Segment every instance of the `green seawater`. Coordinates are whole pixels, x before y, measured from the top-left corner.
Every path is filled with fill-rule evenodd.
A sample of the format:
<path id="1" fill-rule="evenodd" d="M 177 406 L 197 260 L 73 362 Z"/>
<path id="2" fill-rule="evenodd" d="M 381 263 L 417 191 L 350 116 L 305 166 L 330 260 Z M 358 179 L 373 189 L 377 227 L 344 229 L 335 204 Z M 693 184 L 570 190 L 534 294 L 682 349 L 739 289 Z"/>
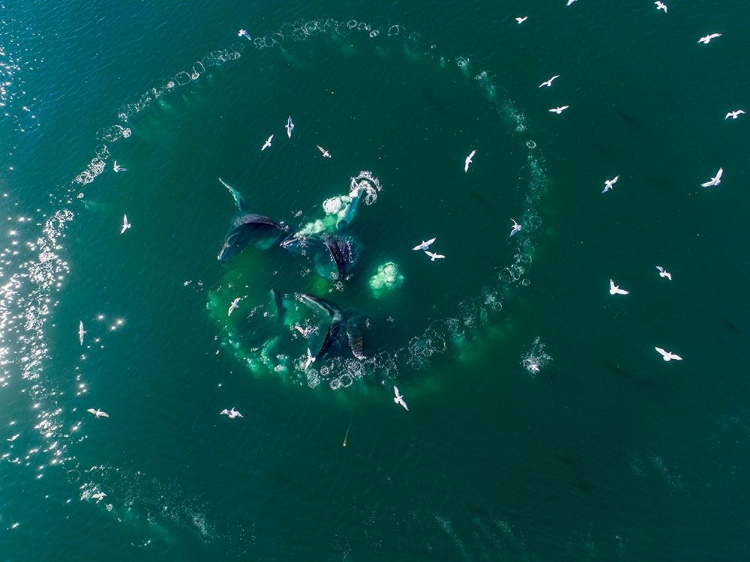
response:
<path id="1" fill-rule="evenodd" d="M 0 233 L 0 560 L 744 560 L 750 552 L 746 503 L 750 438 L 750 389 L 743 358 L 748 332 L 746 194 L 750 118 L 724 119 L 729 110 L 748 109 L 748 6 L 734 2 L 670 2 L 667 15 L 650 3 L 561 2 L 335 3 L 87 3 L 0 3 L 0 176 L 4 226 Z M 321 280 L 309 258 L 281 250 L 249 248 L 225 264 L 215 258 L 239 210 L 219 178 L 241 192 L 249 210 L 284 222 L 291 234 L 324 216 L 324 201 L 346 194 L 363 171 L 379 185 L 346 230 L 362 250 L 357 270 L 347 281 Z M 273 288 L 293 301 L 300 292 L 325 297 L 361 321 L 365 357 L 324 357 L 304 369 L 306 343 L 292 326 L 261 321 Z M 397 263 L 402 285 L 375 293 L 368 281 L 388 262 Z M 438 261 L 410 248 L 434 236 Z M 684 360 L 663 362 L 655 346 L 675 352 Z M 393 402 L 393 385 L 403 392 L 409 412 Z M 244 417 L 230 420 L 218 413 L 234 406 Z M 721 185 L 701 188 L 721 167 Z M 610 278 L 630 294 L 609 295 Z M 723 35 L 705 46 L 696 40 L 715 31 Z M 602 193 L 604 181 L 618 175 L 613 191 Z M 672 281 L 658 277 L 657 264 L 672 272 Z M 296 123 L 290 139 L 283 128 L 288 116 Z M 133 227 L 120 234 L 124 213 Z M 523 228 L 510 238 L 512 218 Z M 550 89 L 538 84 L 559 73 Z M 467 173 L 463 160 L 477 150 Z M 569 104 L 560 116 L 547 110 Z"/>

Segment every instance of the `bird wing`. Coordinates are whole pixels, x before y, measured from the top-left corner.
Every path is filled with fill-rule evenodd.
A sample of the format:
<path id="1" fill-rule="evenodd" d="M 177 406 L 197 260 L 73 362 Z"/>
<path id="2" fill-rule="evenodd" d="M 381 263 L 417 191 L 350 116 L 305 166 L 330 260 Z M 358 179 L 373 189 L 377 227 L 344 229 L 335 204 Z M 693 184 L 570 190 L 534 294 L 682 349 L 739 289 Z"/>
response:
<path id="1" fill-rule="evenodd" d="M 230 413 L 228 409 L 225 409 L 220 412 L 220 415 L 229 415 Z"/>
<path id="2" fill-rule="evenodd" d="M 86 411 L 89 413 L 96 415 L 96 410 L 92 408 L 90 408 Z"/>
<path id="3" fill-rule="evenodd" d="M 723 170 L 724 169 L 720 168 L 717 173 L 714 179 L 716 181 L 720 180 L 720 177 L 721 179 L 723 172 Z"/>
<path id="4" fill-rule="evenodd" d="M 396 398 L 401 398 L 401 397 L 400 393 L 398 389 L 394 384 L 394 390 Z"/>
<path id="5" fill-rule="evenodd" d="M 664 356 L 668 355 L 668 352 L 667 352 L 663 349 L 659 347 L 655 347 L 655 349 L 660 355 Z"/>

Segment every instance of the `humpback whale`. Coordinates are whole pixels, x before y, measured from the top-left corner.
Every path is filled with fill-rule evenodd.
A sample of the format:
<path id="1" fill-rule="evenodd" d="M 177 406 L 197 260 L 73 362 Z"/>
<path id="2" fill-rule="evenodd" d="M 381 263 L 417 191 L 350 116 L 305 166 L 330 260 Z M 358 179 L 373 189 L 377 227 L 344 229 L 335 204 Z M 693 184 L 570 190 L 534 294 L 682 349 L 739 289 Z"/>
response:
<path id="1" fill-rule="evenodd" d="M 288 228 L 284 225 L 262 215 L 252 214 L 247 214 L 239 217 L 234 221 L 231 229 L 218 255 L 218 260 L 224 262 L 239 254 L 245 247 L 250 246 L 265 250 L 278 243 L 287 232 Z"/>
<path id="2" fill-rule="evenodd" d="M 316 273 L 320 276 L 328 280 L 348 278 L 354 271 L 358 265 L 362 247 L 352 235 L 330 234 L 309 236 L 297 236 L 288 238 L 279 244 L 283 248 L 297 254 L 310 256 L 313 261 Z"/>
<path id="3" fill-rule="evenodd" d="M 324 318 L 316 335 L 310 338 L 310 353 L 314 359 L 345 355 L 348 350 L 358 359 L 364 359 L 362 333 L 352 315 L 344 312 L 334 303 L 325 299 L 304 293 L 298 295 L 297 299 Z"/>

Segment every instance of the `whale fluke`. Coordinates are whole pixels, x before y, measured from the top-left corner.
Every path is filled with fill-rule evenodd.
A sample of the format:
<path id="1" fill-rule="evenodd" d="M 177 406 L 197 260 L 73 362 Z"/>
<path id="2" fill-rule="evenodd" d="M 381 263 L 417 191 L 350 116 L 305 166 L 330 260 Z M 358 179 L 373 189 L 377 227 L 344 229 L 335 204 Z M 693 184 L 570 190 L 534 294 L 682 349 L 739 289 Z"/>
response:
<path id="1" fill-rule="evenodd" d="M 267 249 L 278 243 L 287 232 L 288 228 L 284 225 L 262 215 L 248 214 L 238 217 L 233 223 L 232 228 L 218 255 L 218 260 L 223 262 L 232 258 L 249 245 L 261 249 Z"/>

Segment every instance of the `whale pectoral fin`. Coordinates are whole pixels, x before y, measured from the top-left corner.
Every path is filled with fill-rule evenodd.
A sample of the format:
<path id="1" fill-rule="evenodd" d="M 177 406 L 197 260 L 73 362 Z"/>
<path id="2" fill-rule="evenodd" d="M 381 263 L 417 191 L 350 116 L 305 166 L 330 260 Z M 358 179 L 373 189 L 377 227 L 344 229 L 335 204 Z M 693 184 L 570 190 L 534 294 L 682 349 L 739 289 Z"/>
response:
<path id="1" fill-rule="evenodd" d="M 232 196 L 234 200 L 235 204 L 242 213 L 247 212 L 247 210 L 244 199 L 240 193 L 235 189 L 225 182 L 220 178 L 218 178 L 221 183 L 226 187 Z"/>

